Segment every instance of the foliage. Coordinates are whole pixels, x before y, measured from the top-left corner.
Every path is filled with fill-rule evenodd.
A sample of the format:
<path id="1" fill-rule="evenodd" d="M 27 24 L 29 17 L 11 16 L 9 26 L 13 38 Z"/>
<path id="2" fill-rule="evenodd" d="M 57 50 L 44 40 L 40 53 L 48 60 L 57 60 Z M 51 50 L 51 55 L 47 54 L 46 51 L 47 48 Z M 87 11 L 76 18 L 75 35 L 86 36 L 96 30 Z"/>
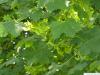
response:
<path id="1" fill-rule="evenodd" d="M 0 0 L 0 75 L 83 75 L 83 73 L 88 72 L 100 72 L 100 0 Z"/>

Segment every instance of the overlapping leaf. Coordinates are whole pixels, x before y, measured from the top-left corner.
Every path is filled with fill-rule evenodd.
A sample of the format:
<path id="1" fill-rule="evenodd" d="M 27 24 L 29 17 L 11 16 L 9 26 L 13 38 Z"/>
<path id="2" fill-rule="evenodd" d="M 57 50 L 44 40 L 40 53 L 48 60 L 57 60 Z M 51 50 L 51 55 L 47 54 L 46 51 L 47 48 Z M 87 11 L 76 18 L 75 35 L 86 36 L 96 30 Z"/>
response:
<path id="1" fill-rule="evenodd" d="M 100 28 L 99 27 L 95 27 L 95 28 L 84 33 L 82 37 L 84 38 L 84 42 L 82 44 L 81 42 L 80 48 L 81 52 L 85 54 L 90 54 L 91 52 L 94 53 L 100 53 L 100 37 L 99 32 L 100 34 Z"/>
<path id="2" fill-rule="evenodd" d="M 100 57 L 100 26 L 99 19 L 100 1 L 98 0 L 0 0 L 0 75 L 26 75 L 30 74 L 35 75 L 81 75 L 85 72 L 99 72 L 100 70 L 100 62 L 98 58 Z M 65 51 L 66 48 L 70 50 L 68 57 Z M 27 25 L 26 27 L 30 28 L 31 29 L 23 28 L 23 24 Z M 82 59 L 81 58 L 83 55 L 80 54 L 88 55 Z M 64 54 L 59 54 L 60 50 Z M 41 24 L 47 25 L 49 26 L 44 26 Z M 73 39 L 75 42 L 74 44 L 72 41 Z M 88 59 L 89 63 L 88 65 L 87 61 Z M 88 56 L 93 56 L 92 58 Z M 30 23 L 31 24 L 26 24 L 26 23 Z M 42 36 L 42 39 L 39 37 Z M 90 22 L 93 21 L 92 23 Z M 93 25 L 90 24 L 95 24 Z M 93 28 L 91 27 L 94 26 Z M 56 41 L 54 40 L 57 39 Z"/>
<path id="3" fill-rule="evenodd" d="M 51 33 L 53 38 L 56 39 L 60 37 L 62 33 L 63 35 L 63 33 L 68 37 L 73 37 L 77 32 L 81 30 L 81 26 L 79 22 L 78 24 L 75 20 L 70 20 L 69 18 L 69 20 L 62 22 L 56 21 L 58 22 L 53 22 L 51 25 Z"/>
<path id="4" fill-rule="evenodd" d="M 23 30 L 22 25 L 24 24 L 20 23 L 16 23 L 13 21 L 7 21 L 5 22 L 1 22 L 0 25 L 0 37 L 6 37 L 8 33 L 9 34 L 10 34 L 14 37 L 18 37 L 16 36 L 20 35 L 21 31 Z"/>
<path id="5" fill-rule="evenodd" d="M 24 74 L 24 67 L 23 63 L 20 59 L 16 58 L 11 58 L 13 59 L 10 59 L 2 64 L 0 64 L 0 75 L 13 75 L 14 74 L 15 75 Z M 8 66 L 9 66 L 9 67 L 8 68 Z"/>
<path id="6" fill-rule="evenodd" d="M 45 5 L 47 7 L 47 11 L 48 10 L 51 12 L 58 9 L 62 9 L 66 8 L 66 6 L 65 1 L 67 0 L 39 0 L 39 5 L 43 5 L 41 6 Z"/>
<path id="7" fill-rule="evenodd" d="M 37 39 L 39 40 L 35 39 L 33 38 L 35 37 L 32 37 L 28 38 L 22 41 L 22 44 L 20 41 L 19 46 L 21 46 L 25 45 L 26 49 L 21 52 L 21 56 L 26 59 L 27 63 L 30 64 L 35 64 L 33 63 L 37 64 L 35 63 L 44 64 L 50 63 L 50 60 L 52 59 L 50 59 L 52 55 L 51 51 L 50 50 L 46 44 L 47 43 L 40 41 L 42 40 Z"/>

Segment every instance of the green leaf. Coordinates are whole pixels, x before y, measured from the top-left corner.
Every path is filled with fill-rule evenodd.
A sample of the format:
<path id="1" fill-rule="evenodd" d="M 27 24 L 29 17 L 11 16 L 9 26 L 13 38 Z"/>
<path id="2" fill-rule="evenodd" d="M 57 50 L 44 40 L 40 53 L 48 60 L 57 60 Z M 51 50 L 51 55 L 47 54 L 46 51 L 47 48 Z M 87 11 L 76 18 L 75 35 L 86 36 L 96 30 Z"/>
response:
<path id="1" fill-rule="evenodd" d="M 39 0 L 39 5 L 46 5 L 48 11 L 52 12 L 53 11 L 58 9 L 62 9 L 66 8 L 65 0 Z"/>
<path id="2" fill-rule="evenodd" d="M 43 13 L 40 11 L 35 11 L 31 13 L 30 16 L 33 21 L 37 21 L 41 19 L 39 18 L 43 18 Z"/>
<path id="3" fill-rule="evenodd" d="M 12 74 L 17 75 L 21 75 L 19 74 L 23 75 L 24 73 L 23 69 L 24 71 L 24 66 L 23 61 L 17 58 L 14 58 L 10 59 L 2 64 L 0 64 L 0 75 L 14 75 Z"/>
<path id="4" fill-rule="evenodd" d="M 95 53 L 93 54 L 98 53 L 96 54 L 100 53 L 100 37 L 99 32 L 100 34 L 100 28 L 98 27 L 97 27 L 93 28 L 93 29 L 88 31 L 84 33 L 83 37 L 84 41 L 85 42 L 81 43 L 80 48 L 81 53 L 88 55 L 87 54 Z M 81 32 L 81 34 L 82 34 L 82 33 Z"/>
<path id="5" fill-rule="evenodd" d="M 20 21 L 25 19 L 29 17 L 30 15 L 29 8 L 25 7 L 26 8 L 20 8 L 20 9 L 16 11 L 17 17 L 18 15 L 18 20 Z"/>
<path id="6" fill-rule="evenodd" d="M 55 10 L 60 9 L 66 8 L 65 1 L 66 0 L 49 0 L 48 4 L 47 5 L 48 10 L 51 11 Z"/>
<path id="7" fill-rule="evenodd" d="M 4 27 L 8 33 L 12 35 L 14 37 L 15 37 L 19 36 L 21 31 L 22 31 L 22 27 L 20 23 L 18 23 L 18 24 L 13 21 L 8 21 L 3 23 Z"/>
<path id="8" fill-rule="evenodd" d="M 99 62 L 100 54 L 100 17 L 99 13 L 100 7 L 100 0 L 0 0 L 0 75 L 81 75 L 85 72 L 100 72 L 100 60 Z"/>
<path id="9" fill-rule="evenodd" d="M 96 70 L 100 71 L 100 61 L 98 60 L 94 61 L 94 62 L 90 64 L 89 69 L 90 67 L 90 71 L 96 71 Z"/>
<path id="10" fill-rule="evenodd" d="M 23 41 L 23 45 L 28 44 L 26 43 L 28 39 L 28 43 L 29 43 L 25 50 L 24 49 L 21 53 L 21 57 L 22 55 L 24 59 L 25 58 L 28 64 L 35 64 L 33 63 L 37 64 L 35 63 L 44 64 L 50 63 L 50 60 L 52 59 L 50 59 L 52 55 L 51 51 L 50 50 L 46 44 L 46 43 L 41 41 L 41 40 L 34 39 L 34 37 L 30 37 L 32 38 L 27 38 L 27 39 Z"/>
<path id="11" fill-rule="evenodd" d="M 8 2 L 8 0 L 0 0 L 0 4 L 2 4 Z"/>
<path id="12" fill-rule="evenodd" d="M 51 26 L 51 33 L 53 38 L 56 39 L 60 37 L 61 35 L 61 34 L 65 33 L 63 34 L 66 34 L 67 37 L 73 37 L 77 32 L 81 30 L 81 25 L 74 20 L 66 20 L 68 21 L 61 22 L 57 21 L 59 22 L 53 22 Z"/>
<path id="13" fill-rule="evenodd" d="M 52 63 L 48 68 L 48 72 L 45 73 L 45 75 L 66 75 L 68 72 L 70 67 L 74 66 L 76 62 L 73 58 L 73 56 L 70 57 L 69 55 L 66 60 L 67 61 L 63 61 L 65 62 L 59 64 L 57 63 L 52 62 Z M 68 73 L 68 75 L 69 75 L 69 74 Z"/>
<path id="14" fill-rule="evenodd" d="M 93 0 L 93 5 L 94 5 L 96 9 L 100 10 L 100 0 L 95 0 L 94 2 Z"/>
<path id="15" fill-rule="evenodd" d="M 0 37 L 6 37 L 7 36 L 7 32 L 4 26 L 3 27 L 3 23 L 0 23 Z"/>
<path id="16" fill-rule="evenodd" d="M 79 63 L 74 66 L 74 67 L 69 70 L 68 75 L 75 75 L 82 71 L 88 64 L 86 62 L 84 63 Z M 81 75 L 80 73 L 79 75 Z"/>

